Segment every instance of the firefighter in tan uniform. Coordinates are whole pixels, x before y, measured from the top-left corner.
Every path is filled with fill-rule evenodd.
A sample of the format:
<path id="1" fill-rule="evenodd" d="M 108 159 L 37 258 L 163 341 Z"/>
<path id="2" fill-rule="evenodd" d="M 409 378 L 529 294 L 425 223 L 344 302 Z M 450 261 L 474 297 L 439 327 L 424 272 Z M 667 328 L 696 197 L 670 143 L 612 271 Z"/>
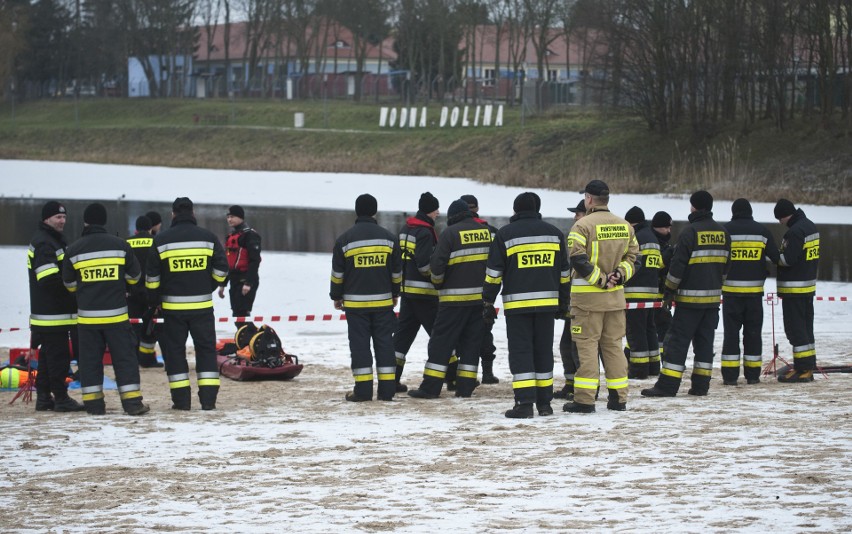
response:
<path id="1" fill-rule="evenodd" d="M 633 227 L 625 220 L 611 213 L 608 208 L 609 187 L 601 180 L 592 180 L 585 188 L 585 203 L 588 213 L 574 225 L 567 239 L 572 270 L 571 301 L 571 332 L 578 349 L 580 364 L 574 379 L 574 401 L 564 404 L 563 411 L 575 413 L 591 413 L 595 411 L 595 398 L 600 376 L 598 353 L 599 348 L 605 370 L 606 386 L 609 391 L 608 409 L 622 411 L 626 409 L 628 380 L 627 375 L 627 362 L 622 351 L 622 341 L 626 331 L 624 283 L 632 277 L 637 267 L 635 263 L 639 250 Z"/>

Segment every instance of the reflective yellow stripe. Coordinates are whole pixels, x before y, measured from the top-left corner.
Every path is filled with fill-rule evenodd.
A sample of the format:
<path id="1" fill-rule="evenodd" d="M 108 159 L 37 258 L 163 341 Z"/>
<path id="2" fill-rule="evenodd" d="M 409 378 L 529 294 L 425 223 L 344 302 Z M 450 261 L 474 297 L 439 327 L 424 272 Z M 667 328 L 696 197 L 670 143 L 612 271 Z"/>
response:
<path id="1" fill-rule="evenodd" d="M 101 391 L 98 392 L 82 394 L 82 400 L 85 401 L 90 401 L 102 399 L 104 398 L 104 393 Z"/>
<path id="2" fill-rule="evenodd" d="M 155 353 L 155 349 L 153 348 L 149 348 L 141 346 L 138 346 L 138 351 L 144 354 L 151 354 Z"/>
<path id="3" fill-rule="evenodd" d="M 356 383 L 357 382 L 361 382 L 372 381 L 373 379 L 372 373 L 368 375 L 358 375 L 354 377 Z"/>
<path id="4" fill-rule="evenodd" d="M 46 320 L 30 319 L 30 325 L 35 326 L 44 326 L 48 327 L 55 326 L 62 326 L 77 325 L 77 319 Z"/>
<path id="5" fill-rule="evenodd" d="M 120 393 L 120 399 L 122 400 L 126 400 L 136 398 L 138 398 L 142 396 L 141 391 L 137 390 L 136 391 L 132 391 L 124 393 Z"/>
<path id="6" fill-rule="evenodd" d="M 527 380 L 515 381 L 512 385 L 513 389 L 517 389 L 529 387 L 536 387 L 536 380 Z"/>
<path id="7" fill-rule="evenodd" d="M 396 378 L 394 373 L 381 373 L 379 374 L 378 375 L 378 380 L 395 380 L 395 377 Z"/>
<path id="8" fill-rule="evenodd" d="M 477 254 L 471 255 L 457 257 L 449 260 L 448 265 L 453 265 L 461 263 L 471 262 L 478 261 L 487 261 L 488 257 L 488 254 Z"/>
<path id="9" fill-rule="evenodd" d="M 146 281 L 145 286 L 148 289 L 156 289 L 160 287 L 160 282 L 158 281 L 154 282 L 150 282 Z"/>
<path id="10" fill-rule="evenodd" d="M 795 359 L 808 357 L 815 356 L 816 352 L 814 348 L 810 350 L 797 353 L 794 352 L 794 357 Z"/>
<path id="11" fill-rule="evenodd" d="M 710 377 L 712 373 L 712 370 L 708 369 L 695 368 L 693 369 L 693 373 L 694 375 L 705 376 Z"/>
<path id="12" fill-rule="evenodd" d="M 726 292 L 735 293 L 759 293 L 763 292 L 763 286 L 758 286 L 744 287 L 724 285 L 722 287 L 722 291 Z"/>
<path id="13" fill-rule="evenodd" d="M 403 286 L 401 290 L 404 293 L 412 294 L 433 295 L 437 295 L 439 290 L 435 289 L 431 289 L 415 287 L 407 286 Z"/>
<path id="14" fill-rule="evenodd" d="M 651 300 L 659 298 L 659 293 L 641 293 L 627 292 L 625 289 L 625 298 L 630 299 L 642 299 Z"/>
<path id="15" fill-rule="evenodd" d="M 197 383 L 199 387 L 200 386 L 219 386 L 220 384 L 220 379 L 218 378 L 206 378 L 204 379 L 198 379 Z"/>
<path id="16" fill-rule="evenodd" d="M 393 251 L 392 247 L 379 245 L 380 246 L 373 246 L 359 247 L 348 250 L 343 254 L 347 258 L 356 255 L 372 253 L 384 253 L 391 254 Z"/>
<path id="17" fill-rule="evenodd" d="M 721 300 L 721 296 L 711 296 L 701 297 L 691 296 L 687 296 L 675 295 L 675 301 L 681 303 L 700 303 L 698 304 L 719 303 Z"/>
<path id="18" fill-rule="evenodd" d="M 339 278 L 332 276 L 331 278 L 331 282 L 337 284 L 342 284 L 343 282 L 343 278 Z"/>
<path id="19" fill-rule="evenodd" d="M 494 284 L 499 286 L 502 282 L 502 276 L 500 277 L 493 277 L 486 275 L 485 280 L 486 283 Z"/>
<path id="20" fill-rule="evenodd" d="M 74 269 L 78 270 L 89 267 L 98 266 L 125 265 L 125 258 L 121 257 L 108 257 L 106 258 L 99 258 L 80 261 L 73 264 Z"/>
<path id="21" fill-rule="evenodd" d="M 130 320 L 127 313 L 119 315 L 108 317 L 78 317 L 78 324 L 108 324 L 121 322 Z"/>
<path id="22" fill-rule="evenodd" d="M 595 293 L 612 292 L 624 290 L 622 286 L 618 286 L 611 288 L 607 289 L 603 289 L 595 286 L 581 286 L 574 284 L 571 288 L 571 293 Z"/>
<path id="23" fill-rule="evenodd" d="M 558 251 L 560 247 L 560 243 L 548 243 L 543 242 L 539 243 L 533 243 L 513 246 L 506 250 L 507 257 L 518 253 L 525 252 L 548 251 Z"/>
<path id="24" fill-rule="evenodd" d="M 470 378 L 475 379 L 477 378 L 477 374 L 476 372 L 468 371 L 458 371 L 456 376 L 463 378 Z"/>
<path id="25" fill-rule="evenodd" d="M 52 268 L 46 269 L 36 274 L 36 279 L 40 281 L 43 278 L 50 275 L 59 273 L 59 268 L 57 267 L 50 267 Z"/>
<path id="26" fill-rule="evenodd" d="M 722 263 L 727 263 L 729 258 L 722 256 L 701 256 L 697 257 L 690 258 L 688 264 L 692 265 L 693 264 Z"/>
<path id="27" fill-rule="evenodd" d="M 723 360 L 721 363 L 721 367 L 729 367 L 738 368 L 740 363 L 739 360 Z"/>
<path id="28" fill-rule="evenodd" d="M 682 378 L 683 372 L 670 369 L 666 368 L 662 368 L 660 371 L 662 375 L 670 376 L 678 379 Z"/>
<path id="29" fill-rule="evenodd" d="M 344 308 L 367 308 L 376 307 L 393 306 L 393 299 L 386 299 L 388 300 L 372 301 L 344 301 Z M 212 301 L 211 304 L 212 307 Z"/>
<path id="30" fill-rule="evenodd" d="M 202 255 L 207 256 L 213 256 L 213 250 L 206 248 L 185 248 L 181 249 L 168 250 L 160 253 L 159 256 L 161 259 L 165 259 L 173 257 L 192 256 Z"/>
<path id="31" fill-rule="evenodd" d="M 220 282 L 224 282 L 226 278 L 226 276 L 222 276 L 214 274 L 212 274 L 212 277 L 215 281 Z"/>
<path id="32" fill-rule="evenodd" d="M 746 360 L 745 362 L 744 360 L 744 367 L 755 367 L 759 368 L 763 365 L 761 361 L 750 361 Z"/>
<path id="33" fill-rule="evenodd" d="M 480 301 L 482 298 L 481 293 L 476 294 L 466 295 L 455 295 L 439 296 L 439 302 L 457 302 L 476 301 Z"/>
<path id="34" fill-rule="evenodd" d="M 541 299 L 523 300 L 515 302 L 504 302 L 504 309 L 508 310 L 512 309 L 545 306 L 558 306 L 559 302 L 558 298 L 556 299 Z"/>
<path id="35" fill-rule="evenodd" d="M 424 369 L 424 376 L 429 376 L 441 379 L 444 379 L 446 376 L 446 372 L 438 371 L 433 369 L 428 368 Z"/>
<path id="36" fill-rule="evenodd" d="M 190 381 L 188 380 L 178 380 L 180 381 L 170 382 L 169 385 L 170 389 L 177 389 L 186 387 L 190 387 Z"/>
<path id="37" fill-rule="evenodd" d="M 777 294 L 802 294 L 811 292 L 815 292 L 816 288 L 816 284 L 812 286 L 804 287 L 777 287 Z"/>
<path id="38" fill-rule="evenodd" d="M 553 378 L 548 378 L 550 379 L 536 380 L 535 381 L 536 387 L 545 387 L 552 386 L 553 384 Z M 474 372 L 474 377 L 476 376 Z"/>
<path id="39" fill-rule="evenodd" d="M 165 302 L 161 304 L 163 310 L 183 310 L 204 309 L 213 307 L 213 303 L 212 298 L 211 300 L 202 302 L 175 303 Z"/>

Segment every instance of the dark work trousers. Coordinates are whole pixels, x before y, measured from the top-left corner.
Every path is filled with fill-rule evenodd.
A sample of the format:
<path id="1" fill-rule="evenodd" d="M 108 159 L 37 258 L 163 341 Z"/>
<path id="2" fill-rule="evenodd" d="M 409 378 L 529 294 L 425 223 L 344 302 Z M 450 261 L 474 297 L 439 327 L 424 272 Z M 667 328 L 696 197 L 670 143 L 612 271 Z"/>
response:
<path id="1" fill-rule="evenodd" d="M 241 294 L 244 283 L 244 279 L 240 277 L 240 273 L 234 273 L 238 276 L 232 278 L 229 283 L 229 295 L 232 312 L 232 317 L 246 317 L 250 315 L 252 310 L 254 301 L 258 290 L 259 283 L 254 285 L 246 295 Z M 249 321 L 238 321 L 234 323 L 238 329 Z"/>
<path id="2" fill-rule="evenodd" d="M 482 362 L 493 362 L 496 358 L 496 347 L 494 344 L 494 338 L 492 330 L 494 324 L 486 324 L 483 320 L 482 325 L 483 325 L 480 346 L 479 352 Z M 482 313 L 482 307 L 479 308 L 480 316 Z"/>
<path id="3" fill-rule="evenodd" d="M 353 393 L 358 397 L 371 399 L 373 391 L 373 353 L 371 349 L 371 341 L 375 353 L 376 373 L 378 377 L 377 397 L 388 400 L 394 397 L 395 389 L 393 334 L 397 325 L 396 317 L 392 309 L 376 311 L 347 310 L 346 314 L 351 360 L 351 368 L 355 382 Z"/>
<path id="4" fill-rule="evenodd" d="M 79 327 L 78 332 L 80 343 L 80 357 L 79 362 L 80 382 L 83 402 L 88 411 L 104 407 L 104 393 L 103 389 L 104 373 L 103 361 L 105 349 L 109 348 L 122 406 L 126 411 L 129 407 L 140 405 L 142 401 L 139 368 L 137 360 L 133 334 L 129 323 L 125 322 L 102 328 Z"/>
<path id="5" fill-rule="evenodd" d="M 423 380 L 419 389 L 433 395 L 439 395 L 446 377 L 451 356 L 455 352 L 458 357 L 458 366 L 456 380 L 456 396 L 466 397 L 471 395 L 476 386 L 476 382 L 483 327 L 482 307 L 479 302 L 474 306 L 439 306 L 433 330 L 428 346 L 428 360 L 425 366 Z"/>
<path id="6" fill-rule="evenodd" d="M 395 353 L 396 365 L 395 372 L 396 376 L 395 381 L 399 383 L 406 361 L 407 354 L 418 333 L 421 326 L 431 336 L 438 308 L 438 299 L 413 299 L 402 296 L 400 304 L 399 320 L 393 338 L 393 349 Z"/>
<path id="7" fill-rule="evenodd" d="M 706 393 L 709 389 L 714 353 L 714 336 L 719 318 L 719 308 L 692 308 L 681 305 L 676 308 L 672 323 L 664 341 L 664 348 L 661 372 L 655 387 L 667 392 L 676 394 L 680 386 L 685 368 L 685 364 L 690 343 L 693 347 L 694 354 L 693 373 L 691 377 L 693 390 L 697 393 Z"/>
<path id="8" fill-rule="evenodd" d="M 144 367 L 150 367 L 156 363 L 156 358 L 155 349 L 157 340 L 156 335 L 156 325 L 149 330 L 149 323 L 133 323 L 131 327 L 135 337 L 134 341 L 136 348 L 138 364 Z M 147 301 L 144 297 L 131 295 L 128 299 L 128 304 L 129 316 L 135 319 L 139 319 L 143 318 L 148 310 Z M 145 332 L 150 331 L 150 335 Z"/>
<path id="9" fill-rule="evenodd" d="M 649 360 L 649 375 L 655 376 L 659 375 L 660 369 L 660 362 L 664 349 L 664 343 L 665 337 L 671 325 L 672 321 L 671 311 L 663 308 L 656 308 L 654 314 L 654 320 L 657 333 L 658 343 L 660 354 L 656 356 L 652 356 Z"/>
<path id="10" fill-rule="evenodd" d="M 571 320 L 566 318 L 564 322 L 564 326 L 561 338 L 559 344 L 559 350 L 563 366 L 564 375 L 569 391 L 573 391 L 574 380 L 575 374 L 579 366 L 579 356 L 576 345 L 573 341 L 571 335 Z"/>
<path id="11" fill-rule="evenodd" d="M 794 370 L 799 371 L 814 370 L 816 366 L 816 356 L 814 332 L 814 317 L 813 296 L 797 297 L 786 296 L 781 296 L 784 327 L 788 341 L 793 346 Z"/>
<path id="12" fill-rule="evenodd" d="M 38 362 L 38 371 L 35 378 L 37 394 L 45 397 L 51 394 L 58 401 L 68 399 L 66 379 L 69 373 L 72 352 L 69 340 L 70 331 L 33 331 L 32 336 L 32 347 L 39 349 Z M 76 326 L 73 330 L 76 338 Z"/>
<path id="13" fill-rule="evenodd" d="M 735 383 L 739 376 L 740 366 L 740 331 L 742 328 L 742 346 L 743 374 L 747 380 L 759 379 L 762 365 L 762 348 L 763 300 L 762 295 L 743 296 L 735 296 L 725 295 L 722 307 L 724 334 L 721 361 L 723 381 Z"/>
<path id="14" fill-rule="evenodd" d="M 654 319 L 655 312 L 654 308 L 626 309 L 626 335 L 629 348 L 629 376 L 648 377 L 650 361 L 652 357 L 659 357 L 659 347 L 656 327 Z"/>
<path id="15" fill-rule="evenodd" d="M 555 317 L 553 312 L 505 315 L 506 320 L 510 371 L 513 376 L 513 388 L 516 404 L 549 404 L 553 396 L 553 345 Z"/>
<path id="16" fill-rule="evenodd" d="M 215 407 L 220 381 L 216 356 L 216 340 L 214 315 L 211 308 L 200 313 L 186 313 L 180 314 L 166 313 L 159 339 L 174 408 L 188 410 L 191 405 L 191 392 L 188 363 L 186 357 L 186 339 L 191 335 L 195 351 L 198 396 L 202 406 Z"/>

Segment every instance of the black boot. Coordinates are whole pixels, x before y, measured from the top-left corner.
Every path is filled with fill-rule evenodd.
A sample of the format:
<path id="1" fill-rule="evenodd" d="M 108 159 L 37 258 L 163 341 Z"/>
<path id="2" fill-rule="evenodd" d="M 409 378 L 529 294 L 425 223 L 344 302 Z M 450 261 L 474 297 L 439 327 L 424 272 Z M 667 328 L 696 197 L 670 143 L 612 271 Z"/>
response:
<path id="1" fill-rule="evenodd" d="M 554 412 L 550 403 L 549 402 L 545 403 L 537 403 L 537 411 L 540 416 L 548 416 L 553 415 Z"/>
<path id="2" fill-rule="evenodd" d="M 37 392 L 35 407 L 35 411 L 50 411 L 54 409 L 54 401 L 52 397 L 49 392 L 45 393 Z"/>
<path id="3" fill-rule="evenodd" d="M 513 418 L 517 419 L 526 418 L 533 418 L 533 412 L 532 403 L 528 403 L 520 404 L 516 403 L 512 409 L 506 411 L 504 415 L 508 418 Z"/>
<path id="4" fill-rule="evenodd" d="M 91 400 L 84 401 L 84 408 L 86 412 L 90 415 L 95 415 L 97 416 L 106 414 L 105 403 L 104 398 L 99 399 Z"/>
<path id="5" fill-rule="evenodd" d="M 173 402 L 172 409 L 176 410 L 189 411 L 191 408 L 191 391 L 189 387 L 182 388 L 171 390 L 171 397 Z"/>
<path id="6" fill-rule="evenodd" d="M 707 396 L 709 389 L 711 377 L 703 375 L 692 374 L 691 379 L 691 387 L 688 391 L 688 395 L 699 396 Z"/>
<path id="7" fill-rule="evenodd" d="M 620 402 L 618 392 L 615 390 L 610 389 L 608 395 L 607 409 L 617 411 L 626 411 L 626 402 Z"/>
<path id="8" fill-rule="evenodd" d="M 345 396 L 345 401 L 356 402 L 367 402 L 373 399 L 370 397 L 364 397 L 356 395 L 354 392 L 348 392 Z"/>
<path id="9" fill-rule="evenodd" d="M 572 402 L 566 403 L 563 407 L 563 411 L 571 413 L 578 413 L 585 414 L 594 413 L 596 410 L 594 405 L 581 404 L 576 402 Z"/>
<path id="10" fill-rule="evenodd" d="M 438 398 L 438 395 L 433 394 L 426 391 L 422 389 L 412 389 L 407 392 L 409 396 L 413 398 L 424 399 L 434 399 Z"/>
<path id="11" fill-rule="evenodd" d="M 135 416 L 142 415 L 149 412 L 150 410 L 149 406 L 140 401 L 133 403 L 127 403 L 123 406 L 126 413 L 129 415 Z"/>
<path id="12" fill-rule="evenodd" d="M 675 397 L 676 393 L 671 392 L 660 389 L 656 384 L 652 387 L 641 390 L 641 395 L 645 397 Z"/>
<path id="13" fill-rule="evenodd" d="M 573 400 L 574 388 L 572 383 L 566 383 L 561 390 L 557 391 L 553 393 L 553 397 L 558 399 Z"/>
<path id="14" fill-rule="evenodd" d="M 77 412 L 82 411 L 86 409 L 83 404 L 80 403 L 74 399 L 66 395 L 65 399 L 54 399 L 54 405 L 53 410 L 56 412 Z"/>
<path id="15" fill-rule="evenodd" d="M 495 384 L 499 383 L 499 379 L 493 375 L 493 361 L 488 361 L 482 360 L 482 384 Z"/>
<path id="16" fill-rule="evenodd" d="M 407 385 L 396 381 L 395 388 L 396 393 L 403 393 L 408 391 L 408 389 Z"/>

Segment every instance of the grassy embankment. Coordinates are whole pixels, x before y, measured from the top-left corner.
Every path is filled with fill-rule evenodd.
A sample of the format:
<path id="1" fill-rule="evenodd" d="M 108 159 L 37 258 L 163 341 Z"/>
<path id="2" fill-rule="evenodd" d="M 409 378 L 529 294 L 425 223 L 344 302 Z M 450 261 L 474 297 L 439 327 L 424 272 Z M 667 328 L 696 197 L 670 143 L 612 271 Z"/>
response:
<path id="1" fill-rule="evenodd" d="M 641 120 L 626 116 L 604 118 L 592 110 L 562 109 L 521 120 L 520 109 L 506 107 L 504 128 L 380 129 L 378 105 L 312 101 L 287 102 L 273 101 L 83 99 L 76 105 L 69 99 L 58 101 L 42 101 L 16 105 L 14 124 L 10 106 L 0 107 L 0 158 L 60 160 L 210 168 L 268 169 L 302 171 L 368 172 L 415 175 L 468 176 L 485 182 L 576 190 L 591 178 L 605 178 L 615 192 L 658 192 L 681 193 L 705 187 L 720 198 L 746 197 L 767 202 L 784 195 L 798 202 L 852 205 L 852 138 L 827 129 L 791 127 L 782 132 L 763 124 L 746 134 L 734 127 L 708 140 L 698 140 L 685 130 L 664 138 L 650 131 Z M 295 111 L 305 113 L 305 130 L 291 129 Z M 428 120 L 437 122 L 441 108 L 430 105 Z"/>

